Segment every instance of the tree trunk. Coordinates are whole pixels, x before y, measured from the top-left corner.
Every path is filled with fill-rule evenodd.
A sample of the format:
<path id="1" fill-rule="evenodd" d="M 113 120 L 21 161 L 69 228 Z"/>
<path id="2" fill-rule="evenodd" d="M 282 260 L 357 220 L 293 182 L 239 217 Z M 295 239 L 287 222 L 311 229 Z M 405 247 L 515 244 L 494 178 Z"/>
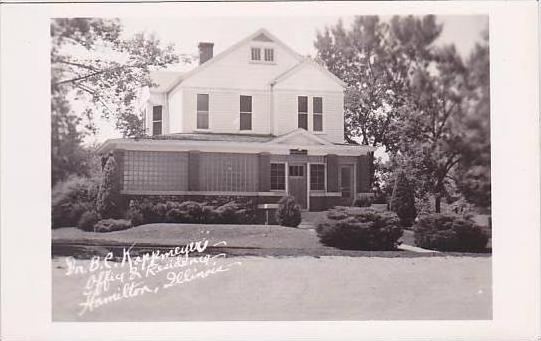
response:
<path id="1" fill-rule="evenodd" d="M 435 200 L 435 211 L 436 213 L 440 213 L 441 211 L 441 197 L 440 195 L 436 195 Z"/>

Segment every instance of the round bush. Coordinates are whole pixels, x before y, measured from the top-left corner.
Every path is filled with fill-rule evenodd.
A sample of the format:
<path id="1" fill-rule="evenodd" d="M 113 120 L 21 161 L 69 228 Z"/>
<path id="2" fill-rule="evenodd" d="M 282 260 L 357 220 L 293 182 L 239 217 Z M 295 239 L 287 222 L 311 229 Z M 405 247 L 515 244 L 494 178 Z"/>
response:
<path id="1" fill-rule="evenodd" d="M 94 230 L 94 226 L 100 219 L 100 218 L 99 214 L 95 211 L 87 211 L 82 214 L 79 220 L 77 225 L 81 230 L 88 231 L 92 231 Z"/>
<path id="2" fill-rule="evenodd" d="M 418 221 L 414 227 L 415 242 L 417 246 L 429 249 L 443 251 L 470 252 L 481 252 L 485 250 L 488 239 L 487 234 L 477 225 L 471 220 L 462 216 L 451 214 L 434 213 L 419 217 Z"/>
<path id="3" fill-rule="evenodd" d="M 134 208 L 129 208 L 126 213 L 126 219 L 130 221 L 131 221 L 132 225 L 134 226 L 138 226 L 144 224 L 143 214 L 138 209 Z"/>
<path id="4" fill-rule="evenodd" d="M 365 197 L 360 197 L 355 199 L 353 202 L 352 206 L 357 207 L 370 207 L 372 203 L 372 199 L 370 197 L 364 196 Z"/>
<path id="5" fill-rule="evenodd" d="M 276 212 L 276 219 L 279 224 L 283 226 L 290 227 L 296 227 L 300 224 L 301 220 L 301 209 L 292 196 L 285 196 L 278 202 L 279 206 Z"/>
<path id="6" fill-rule="evenodd" d="M 398 217 L 393 212 L 382 212 L 367 208 L 357 208 L 346 211 L 342 210 L 331 210 L 328 215 L 328 220 L 317 225 L 316 232 L 322 244 L 348 250 L 364 250 L 377 251 L 395 250 L 400 243 L 398 240 L 402 235 L 403 231 L 400 226 Z"/>
<path id="7" fill-rule="evenodd" d="M 82 214 L 95 209 L 95 205 L 99 184 L 96 179 L 77 177 L 70 177 L 66 181 L 56 184 L 52 190 L 51 215 L 53 228 L 64 227 L 72 227 L 77 226 Z"/>

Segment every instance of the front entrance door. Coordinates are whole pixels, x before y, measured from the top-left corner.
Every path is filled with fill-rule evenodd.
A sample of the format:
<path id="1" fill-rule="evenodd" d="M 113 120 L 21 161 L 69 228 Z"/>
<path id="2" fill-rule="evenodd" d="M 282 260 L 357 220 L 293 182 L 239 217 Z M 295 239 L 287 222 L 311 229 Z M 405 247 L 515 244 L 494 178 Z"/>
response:
<path id="1" fill-rule="evenodd" d="M 339 179 L 339 183 L 341 194 L 340 205 L 347 206 L 352 205 L 354 196 L 354 181 L 353 165 L 340 165 Z"/>
<path id="2" fill-rule="evenodd" d="M 288 189 L 289 195 L 293 196 L 301 208 L 306 209 L 307 207 L 307 179 L 306 164 L 289 164 L 288 175 Z"/>

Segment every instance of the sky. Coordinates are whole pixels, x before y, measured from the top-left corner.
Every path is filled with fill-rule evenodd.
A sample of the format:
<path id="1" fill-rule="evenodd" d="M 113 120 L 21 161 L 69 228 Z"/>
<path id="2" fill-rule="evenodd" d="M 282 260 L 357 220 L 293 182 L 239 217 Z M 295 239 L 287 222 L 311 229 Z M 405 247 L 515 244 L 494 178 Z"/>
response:
<path id="1" fill-rule="evenodd" d="M 265 28 L 291 48 L 302 55 L 315 56 L 316 52 L 313 44 L 318 30 L 322 31 L 327 26 L 333 25 L 342 19 L 345 27 L 350 27 L 354 17 L 322 16 L 296 17 L 294 21 L 291 17 L 263 17 L 241 17 L 175 18 L 131 18 L 121 19 L 124 29 L 124 37 L 129 37 L 138 32 L 154 33 L 164 44 L 173 43 L 177 53 L 197 55 L 198 51 L 197 44 L 202 41 L 214 43 L 214 56 L 262 27 Z M 438 16 L 438 21 L 443 24 L 443 32 L 435 43 L 439 45 L 454 44 L 461 55 L 466 58 L 477 41 L 481 40 L 481 33 L 488 28 L 488 16 Z M 99 133 L 95 136 L 88 138 L 86 142 L 102 142 L 109 138 L 120 137 L 119 133 L 114 130 L 111 123 L 101 120 L 98 123 Z M 180 65 L 169 68 L 173 70 L 183 70 L 187 67 Z"/>

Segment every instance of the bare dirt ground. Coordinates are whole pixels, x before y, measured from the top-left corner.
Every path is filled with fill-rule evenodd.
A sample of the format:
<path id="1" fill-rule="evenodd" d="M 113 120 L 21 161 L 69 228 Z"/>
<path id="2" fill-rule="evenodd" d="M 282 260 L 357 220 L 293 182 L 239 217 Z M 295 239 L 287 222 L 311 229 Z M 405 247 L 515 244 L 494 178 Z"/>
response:
<path id="1" fill-rule="evenodd" d="M 492 319 L 491 286 L 491 257 L 450 257 L 446 256 L 402 258 L 374 257 L 340 257 L 249 257 L 215 258 L 219 266 L 239 262 L 229 267 L 227 271 L 164 288 L 169 282 L 167 271 L 146 279 L 145 284 L 154 291 L 108 303 L 78 316 L 82 308 L 77 304 L 86 301 L 82 293 L 89 278 L 88 274 L 66 276 L 66 257 L 55 257 L 52 261 L 53 301 L 53 321 L 159 321 L 212 320 L 349 320 Z M 78 264 L 88 267 L 90 260 L 77 260 Z M 108 291 L 116 290 L 112 284 Z"/>

